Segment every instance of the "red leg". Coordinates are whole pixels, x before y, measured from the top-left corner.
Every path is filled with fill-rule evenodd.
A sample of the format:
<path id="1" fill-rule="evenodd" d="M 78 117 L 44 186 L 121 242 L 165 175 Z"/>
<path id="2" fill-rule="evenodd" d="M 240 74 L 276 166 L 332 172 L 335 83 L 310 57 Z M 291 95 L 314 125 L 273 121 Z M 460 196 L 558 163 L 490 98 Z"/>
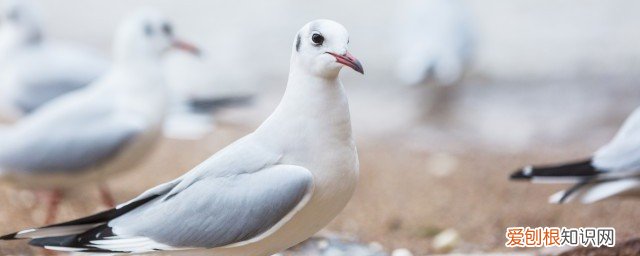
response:
<path id="1" fill-rule="evenodd" d="M 47 193 L 48 205 L 47 209 L 47 213 L 45 221 L 45 225 L 47 225 L 51 224 L 55 221 L 58 209 L 59 204 L 62 198 L 62 192 L 59 190 L 52 190 Z"/>
<path id="2" fill-rule="evenodd" d="M 115 201 L 107 185 L 103 183 L 99 185 L 100 194 L 101 198 L 103 204 L 109 208 L 114 208 L 115 206 Z"/>

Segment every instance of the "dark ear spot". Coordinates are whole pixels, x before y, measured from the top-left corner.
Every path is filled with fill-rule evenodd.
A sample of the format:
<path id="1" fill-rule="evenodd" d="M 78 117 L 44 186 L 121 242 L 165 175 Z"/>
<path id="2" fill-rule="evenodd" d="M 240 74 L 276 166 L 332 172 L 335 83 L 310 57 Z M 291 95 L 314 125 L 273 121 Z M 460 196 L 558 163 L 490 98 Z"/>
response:
<path id="1" fill-rule="evenodd" d="M 298 35 L 296 41 L 296 51 L 299 52 L 301 42 L 301 38 L 299 34 Z"/>

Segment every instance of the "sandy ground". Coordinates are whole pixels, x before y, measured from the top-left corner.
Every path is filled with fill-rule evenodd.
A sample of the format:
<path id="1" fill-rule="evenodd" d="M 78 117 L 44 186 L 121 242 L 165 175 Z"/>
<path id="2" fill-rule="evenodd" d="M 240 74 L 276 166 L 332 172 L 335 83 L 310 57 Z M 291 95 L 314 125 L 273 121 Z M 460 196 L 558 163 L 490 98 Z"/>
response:
<path id="1" fill-rule="evenodd" d="M 504 248 L 506 226 L 564 226 L 568 227 L 611 226 L 616 228 L 619 242 L 639 235 L 640 222 L 634 220 L 640 213 L 637 201 L 615 199 L 591 205 L 549 205 L 546 198 L 562 186 L 513 183 L 507 181 L 508 174 L 516 168 L 529 163 L 548 163 L 584 157 L 609 139 L 625 116 L 632 108 L 638 93 L 628 93 L 630 81 L 612 81 L 608 86 L 571 82 L 530 82 L 528 89 L 510 90 L 507 85 L 514 82 L 474 82 L 458 90 L 450 105 L 451 112 L 438 122 L 421 117 L 420 111 L 409 111 L 424 103 L 423 97 L 442 92 L 430 89 L 348 86 L 353 116 L 361 163 L 361 179 L 353 200 L 328 228 L 367 242 L 380 242 L 388 251 L 405 246 L 420 255 L 434 252 L 431 246 L 432 237 L 440 231 L 449 228 L 457 230 L 462 236 L 462 242 L 455 250 L 459 252 L 513 252 Z M 250 109 L 223 112 L 219 118 L 221 124 L 214 133 L 199 141 L 164 140 L 150 158 L 135 170 L 109 181 L 118 202 L 122 202 L 155 185 L 177 177 L 216 151 L 252 130 L 276 104 L 281 90 L 274 90 L 263 97 Z M 43 209 L 29 192 L 3 187 L 0 191 L 0 234 L 38 225 L 43 221 Z M 100 210 L 97 190 L 89 186 L 70 192 L 61 209 L 60 221 L 82 216 Z M 21 242 L 11 242 L 0 245 L 0 254 L 32 255 L 37 253 Z M 555 89 L 558 84 L 580 103 L 566 104 Z M 593 109 L 609 109 L 605 111 L 580 112 Z M 526 100 L 531 104 L 520 104 Z"/>

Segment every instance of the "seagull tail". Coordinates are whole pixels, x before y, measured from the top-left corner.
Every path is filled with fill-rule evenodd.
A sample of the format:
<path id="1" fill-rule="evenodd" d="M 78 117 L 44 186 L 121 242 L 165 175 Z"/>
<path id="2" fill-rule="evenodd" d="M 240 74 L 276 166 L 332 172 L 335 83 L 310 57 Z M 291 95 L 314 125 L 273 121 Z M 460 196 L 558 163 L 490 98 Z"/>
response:
<path id="1" fill-rule="evenodd" d="M 538 167 L 528 166 L 514 172 L 510 177 L 511 180 L 531 181 L 553 183 L 579 183 L 583 181 L 597 176 L 603 173 L 603 172 L 594 167 L 590 158 L 586 160 L 579 161 L 553 166 L 542 166 Z"/>
<path id="2" fill-rule="evenodd" d="M 134 201 L 122 206 L 105 211 L 86 217 L 62 223 L 42 227 L 38 228 L 28 229 L 2 236 L 0 236 L 0 240 L 34 239 L 33 241 L 37 240 L 44 241 L 50 241 L 43 238 L 62 238 L 68 236 L 72 236 L 86 232 L 105 224 L 109 221 L 118 217 L 158 197 L 158 195 L 154 195 L 149 197 Z"/>
<path id="3" fill-rule="evenodd" d="M 105 224 L 101 224 L 77 234 L 64 235 L 60 236 L 50 236 L 37 238 L 30 240 L 28 245 L 40 247 L 50 250 L 68 252 L 97 253 L 105 253 L 124 252 L 126 251 L 112 250 L 106 250 L 98 247 L 98 246 L 91 243 L 91 239 L 102 239 L 107 236 L 113 236 L 113 233 L 110 227 Z"/>

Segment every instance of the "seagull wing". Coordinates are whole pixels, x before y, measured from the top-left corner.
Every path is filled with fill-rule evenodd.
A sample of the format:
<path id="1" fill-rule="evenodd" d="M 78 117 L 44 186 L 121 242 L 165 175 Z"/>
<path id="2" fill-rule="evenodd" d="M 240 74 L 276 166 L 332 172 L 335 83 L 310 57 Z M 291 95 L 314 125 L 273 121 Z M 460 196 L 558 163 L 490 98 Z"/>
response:
<path id="1" fill-rule="evenodd" d="M 121 148 L 144 130 L 144 125 L 135 119 L 111 110 L 108 102 L 99 101 L 88 104 L 67 104 L 66 99 L 62 99 L 48 109 L 29 117 L 24 123 L 20 123 L 3 132 L 3 136 L 9 138 L 0 148 L 0 166 L 5 171 L 29 173 L 55 173 L 79 171 L 97 165 L 118 153 Z M 73 101 L 73 97 L 66 97 Z"/>
<path id="2" fill-rule="evenodd" d="M 32 240 L 30 244 L 56 250 L 84 252 L 147 252 L 159 250 L 176 250 L 194 248 L 232 247 L 257 241 L 277 230 L 307 203 L 311 196 L 313 188 L 313 177 L 309 170 L 299 166 L 289 165 L 272 165 L 262 169 L 247 173 L 238 173 L 229 176 L 205 177 L 194 182 L 187 181 L 185 176 L 173 182 L 162 185 L 134 200 L 118 208 L 129 211 L 119 214 L 111 213 L 115 218 L 109 221 L 100 218 L 90 226 L 85 222 L 71 223 L 84 229 L 81 233 L 63 236 L 52 234 Z M 191 184 L 164 201 L 162 196 L 185 182 Z M 30 237 L 29 231 L 5 236 L 5 239 Z"/>
<path id="3" fill-rule="evenodd" d="M 14 67 L 10 68 L 8 72 L 12 72 L 14 90 L 12 98 L 13 103 L 26 113 L 32 112 L 51 100 L 67 93 L 84 87 L 88 85 L 101 75 L 105 73 L 108 67 L 108 62 L 92 52 L 81 47 L 73 47 L 69 45 L 49 43 L 31 52 L 26 52 L 13 63 Z"/>

